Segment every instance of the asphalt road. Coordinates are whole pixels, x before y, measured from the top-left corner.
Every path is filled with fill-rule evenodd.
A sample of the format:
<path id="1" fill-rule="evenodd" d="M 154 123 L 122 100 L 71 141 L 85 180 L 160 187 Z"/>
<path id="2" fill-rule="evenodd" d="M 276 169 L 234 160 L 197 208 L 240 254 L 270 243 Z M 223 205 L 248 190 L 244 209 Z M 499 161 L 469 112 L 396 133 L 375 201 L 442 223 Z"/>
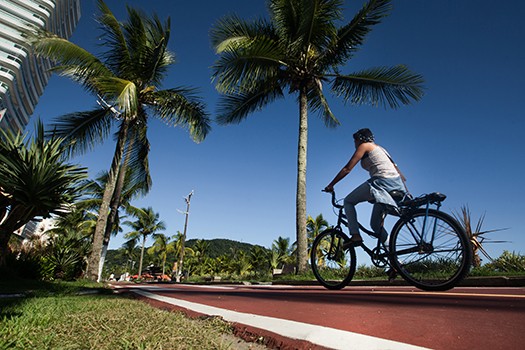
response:
<path id="1" fill-rule="evenodd" d="M 172 284 L 152 285 L 115 285 L 117 289 L 132 291 L 145 300 L 159 307 L 182 310 L 191 316 L 200 315 L 218 316 L 234 324 L 238 335 L 246 339 L 263 339 L 269 348 L 294 349 L 414 349 L 422 348 L 441 349 L 475 349 L 479 350 L 510 349 L 522 349 L 525 343 L 525 287 L 492 288 L 482 287 L 460 287 L 447 292 L 426 292 L 410 287 L 348 287 L 340 291 L 331 291 L 315 286 L 215 285 L 211 286 Z"/>

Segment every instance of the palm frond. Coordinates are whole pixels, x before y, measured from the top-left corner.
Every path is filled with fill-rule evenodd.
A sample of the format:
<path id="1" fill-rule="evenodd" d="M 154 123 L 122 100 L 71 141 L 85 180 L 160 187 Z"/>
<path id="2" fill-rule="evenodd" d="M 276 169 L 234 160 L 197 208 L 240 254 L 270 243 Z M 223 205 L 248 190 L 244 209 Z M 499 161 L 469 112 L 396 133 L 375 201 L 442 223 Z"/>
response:
<path id="1" fill-rule="evenodd" d="M 397 108 L 402 104 L 407 105 L 414 101 L 419 101 L 423 95 L 423 80 L 422 76 L 411 72 L 405 65 L 398 65 L 393 67 L 386 67 L 374 68 L 356 73 L 351 75 L 338 75 L 334 80 L 332 88 L 337 95 L 342 97 L 345 101 L 360 105 L 365 104 L 376 106 L 380 105 L 386 107 Z"/>
<path id="2" fill-rule="evenodd" d="M 104 60 L 114 73 L 125 71 L 125 68 L 130 66 L 132 62 L 128 45 L 120 23 L 106 4 L 101 0 L 97 1 L 100 14 L 97 19 L 102 28 L 102 35 L 101 37 L 105 51 L 103 55 Z"/>
<path id="3" fill-rule="evenodd" d="M 39 30 L 29 35 L 29 39 L 33 49 L 36 54 L 50 59 L 57 64 L 52 70 L 72 79 L 80 84 L 89 91 L 96 91 L 92 84 L 93 78 L 103 76 L 112 76 L 112 72 L 96 57 L 82 48 L 50 32 L 42 30 Z"/>
<path id="4" fill-rule="evenodd" d="M 129 201 L 138 196 L 144 196 L 150 191 L 152 183 L 149 166 L 149 156 L 150 144 L 147 135 L 147 123 L 137 123 L 130 129 L 129 136 L 129 140 L 126 152 L 129 152 L 129 161 L 127 162 L 125 191 L 123 191 L 123 196 L 125 201 Z"/>
<path id="5" fill-rule="evenodd" d="M 297 36 L 301 24 L 300 21 L 299 15 L 301 7 L 301 1 L 295 0 L 271 0 L 269 3 L 269 10 L 273 25 L 279 37 L 286 45 L 294 42 Z"/>
<path id="6" fill-rule="evenodd" d="M 239 123 L 247 117 L 251 113 L 255 111 L 260 110 L 269 103 L 279 98 L 284 97 L 283 91 L 276 81 L 260 87 L 259 89 L 247 92 L 234 94 L 222 95 L 219 101 L 219 115 L 217 118 L 218 124 L 224 124 Z"/>
<path id="7" fill-rule="evenodd" d="M 125 70 L 121 71 L 125 77 L 129 75 L 128 79 L 133 80 L 141 81 L 146 84 L 152 84 L 159 85 L 167 72 L 167 68 L 174 62 L 174 55 L 166 49 L 170 35 L 170 21 L 169 17 L 163 25 L 159 19 L 155 14 L 151 19 L 141 11 L 128 7 L 128 21 L 122 24 L 131 54 L 131 59 L 129 73 Z"/>
<path id="8" fill-rule="evenodd" d="M 323 93 L 322 88 L 322 84 L 321 80 L 316 80 L 316 83 L 313 88 L 309 89 L 307 94 L 309 107 L 311 110 L 317 112 L 324 122 L 326 126 L 332 128 L 336 127 L 340 125 L 339 121 L 332 112 L 330 107 Z"/>
<path id="9" fill-rule="evenodd" d="M 259 36 L 264 36 L 272 38 L 277 38 L 273 32 L 273 27 L 263 19 L 257 20 L 254 22 L 248 22 L 240 18 L 236 15 L 230 15 L 222 18 L 213 25 L 210 31 L 210 38 L 212 45 L 219 54 L 230 48 L 242 46 Z"/>
<path id="10" fill-rule="evenodd" d="M 206 112 L 204 104 L 196 94 L 196 90 L 190 88 L 178 87 L 175 88 L 152 92 L 145 98 L 148 107 L 152 109 L 156 115 L 164 122 L 169 125 L 186 127 L 190 130 L 190 135 L 195 142 L 200 142 L 205 138 L 211 129 L 209 114 Z"/>
<path id="11" fill-rule="evenodd" d="M 327 48 L 321 61 L 323 66 L 335 66 L 340 65 L 347 61 L 359 48 L 364 42 L 367 35 L 375 25 L 379 24 L 383 18 L 389 14 L 391 10 L 391 0 L 371 0 L 367 2 L 348 24 L 338 29 L 336 39 Z"/>
<path id="12" fill-rule="evenodd" d="M 106 139 L 110 132 L 110 128 L 113 117 L 111 110 L 98 108 L 93 110 L 68 114 L 57 117 L 51 125 L 50 133 L 52 133 L 59 137 L 64 138 L 68 145 L 70 154 L 78 154 L 94 148 L 94 146 Z"/>
<path id="13" fill-rule="evenodd" d="M 281 68 L 287 64 L 282 60 L 285 56 L 285 50 L 281 47 L 279 43 L 268 37 L 260 36 L 255 39 L 243 42 L 244 43 L 237 42 L 223 51 L 220 57 L 212 67 L 213 73 L 212 77 L 217 82 L 216 87 L 219 92 L 226 93 L 252 89 L 261 81 L 273 79 L 281 74 Z"/>
<path id="14" fill-rule="evenodd" d="M 296 36 L 298 39 L 294 40 L 298 47 L 302 52 L 315 48 L 318 53 L 323 52 L 328 45 L 337 36 L 337 29 L 333 23 L 341 18 L 343 1 L 338 0 L 313 0 L 304 2 L 301 7 L 299 26 Z"/>
<path id="15" fill-rule="evenodd" d="M 134 82 L 116 77 L 102 77 L 95 79 L 94 84 L 102 96 L 107 100 L 114 101 L 118 109 L 123 113 L 125 117 L 132 117 L 134 118 L 139 105 L 139 98 L 137 88 Z"/>

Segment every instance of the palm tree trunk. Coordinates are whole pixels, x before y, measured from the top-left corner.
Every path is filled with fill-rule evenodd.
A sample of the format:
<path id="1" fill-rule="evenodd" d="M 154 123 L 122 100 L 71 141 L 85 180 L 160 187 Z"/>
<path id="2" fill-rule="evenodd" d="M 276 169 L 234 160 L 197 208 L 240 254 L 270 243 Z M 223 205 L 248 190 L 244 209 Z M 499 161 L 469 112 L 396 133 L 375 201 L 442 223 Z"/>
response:
<path id="1" fill-rule="evenodd" d="M 93 240 L 92 251 L 88 260 L 87 277 L 88 278 L 95 281 L 98 280 L 98 276 L 99 266 L 103 248 L 104 237 L 108 219 L 110 202 L 114 194 L 118 175 L 128 131 L 128 122 L 124 120 L 121 126 L 117 143 L 110 170 L 108 175 L 108 179 L 103 196 Z"/>
<path id="2" fill-rule="evenodd" d="M 141 278 L 142 272 L 143 259 L 145 246 L 146 235 L 143 235 L 143 239 L 141 251 L 141 255 L 139 263 L 138 276 L 139 280 Z"/>
<path id="3" fill-rule="evenodd" d="M 118 212 L 118 209 L 122 201 L 120 200 L 127 170 L 127 165 L 129 161 L 130 155 L 130 149 L 132 145 L 133 140 L 130 140 L 130 143 L 127 148 L 126 156 L 122 165 L 119 170 L 114 192 L 110 204 L 110 211 L 107 222 L 104 235 L 102 252 L 100 262 L 99 260 L 99 265 L 97 281 L 100 282 L 106 255 L 108 248 L 111 235 Z"/>
<path id="4" fill-rule="evenodd" d="M 308 118 L 307 103 L 307 96 L 305 87 L 300 89 L 300 119 L 299 128 L 298 149 L 297 172 L 296 212 L 296 229 L 297 251 L 297 273 L 303 273 L 307 271 L 307 245 L 306 222 L 307 215 L 306 212 L 306 175 L 307 153 Z"/>

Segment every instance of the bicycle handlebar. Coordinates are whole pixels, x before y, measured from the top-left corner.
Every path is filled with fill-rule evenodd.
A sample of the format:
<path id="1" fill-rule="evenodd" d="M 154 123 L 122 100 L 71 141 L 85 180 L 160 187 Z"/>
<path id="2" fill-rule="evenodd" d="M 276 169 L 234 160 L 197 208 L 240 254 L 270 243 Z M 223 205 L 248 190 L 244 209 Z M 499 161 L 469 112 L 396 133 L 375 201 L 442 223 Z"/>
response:
<path id="1" fill-rule="evenodd" d="M 340 209 L 344 208 L 344 206 L 337 203 L 335 192 L 335 191 L 328 192 L 323 190 L 323 192 L 330 193 L 331 195 L 331 199 L 333 207 Z"/>

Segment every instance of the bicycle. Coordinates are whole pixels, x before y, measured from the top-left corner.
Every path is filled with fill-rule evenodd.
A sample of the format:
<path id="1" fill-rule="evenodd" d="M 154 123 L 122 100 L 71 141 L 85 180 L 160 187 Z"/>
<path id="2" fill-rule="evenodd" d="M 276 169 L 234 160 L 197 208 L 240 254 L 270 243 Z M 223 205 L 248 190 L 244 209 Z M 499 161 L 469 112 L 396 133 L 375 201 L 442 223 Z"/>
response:
<path id="1" fill-rule="evenodd" d="M 355 274 L 357 263 L 355 248 L 359 246 L 370 256 L 373 265 L 382 268 L 389 268 L 389 277 L 393 278 L 397 273 L 411 285 L 426 291 L 442 291 L 450 289 L 457 285 L 469 272 L 472 259 L 472 248 L 465 232 L 453 217 L 439 210 L 446 196 L 436 192 L 415 198 L 406 198 L 402 193 L 394 191 L 391 194 L 398 204 L 397 208 L 389 207 L 386 214 L 399 217 L 391 231 L 388 245 L 377 239 L 376 247 L 371 249 L 362 242 L 358 243 L 350 242 L 349 236 L 341 229 L 348 226 L 343 210 L 343 206 L 337 203 L 335 192 L 332 192 L 332 206 L 339 211 L 337 225 L 322 232 L 316 237 L 312 245 L 310 257 L 312 270 L 319 283 L 329 289 L 337 290 L 347 286 Z M 360 230 L 373 237 L 377 238 L 376 234 L 359 224 Z"/>

